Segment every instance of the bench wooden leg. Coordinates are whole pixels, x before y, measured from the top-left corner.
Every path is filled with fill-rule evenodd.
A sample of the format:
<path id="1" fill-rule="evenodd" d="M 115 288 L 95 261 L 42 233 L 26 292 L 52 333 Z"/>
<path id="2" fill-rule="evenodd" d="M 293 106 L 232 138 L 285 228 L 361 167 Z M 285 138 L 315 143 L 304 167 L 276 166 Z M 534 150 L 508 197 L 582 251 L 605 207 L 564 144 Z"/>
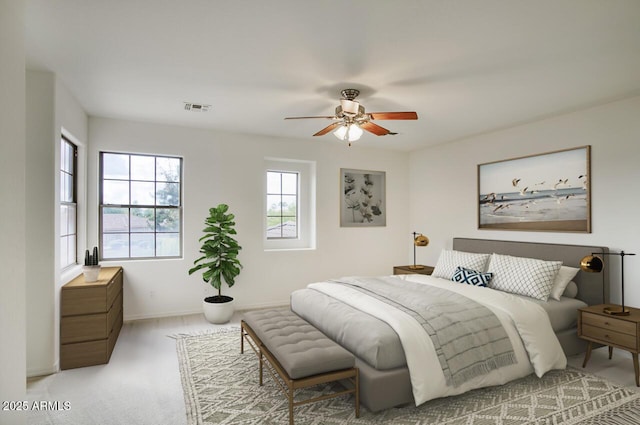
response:
<path id="1" fill-rule="evenodd" d="M 244 352 L 244 328 L 245 327 L 241 326 L 240 331 L 241 335 L 240 342 L 241 342 L 240 353 L 243 354 Z"/>
<path id="2" fill-rule="evenodd" d="M 293 406 L 294 408 L 294 390 L 292 386 L 289 386 L 288 401 L 289 399 L 289 425 L 294 425 Z"/>
<path id="3" fill-rule="evenodd" d="M 360 418 L 360 407 L 359 388 L 359 369 L 356 369 L 355 374 L 355 412 L 356 418 Z"/>
<path id="4" fill-rule="evenodd" d="M 260 348 L 259 357 L 259 385 L 262 386 L 263 386 L 263 354 L 261 349 Z"/>

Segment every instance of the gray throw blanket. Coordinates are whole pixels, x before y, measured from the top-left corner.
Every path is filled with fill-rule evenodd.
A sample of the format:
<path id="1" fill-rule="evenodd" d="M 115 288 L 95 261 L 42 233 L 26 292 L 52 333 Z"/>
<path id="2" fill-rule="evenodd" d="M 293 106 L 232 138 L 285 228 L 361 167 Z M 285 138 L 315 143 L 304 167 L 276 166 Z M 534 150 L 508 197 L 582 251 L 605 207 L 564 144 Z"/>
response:
<path id="1" fill-rule="evenodd" d="M 415 319 L 430 337 L 434 346 L 448 386 L 456 387 L 467 381 L 496 369 L 516 363 L 516 357 L 510 340 L 499 320 L 491 310 L 469 298 L 450 291 L 403 280 L 396 277 L 382 277 L 378 278 L 351 278 L 331 281 L 331 282 L 349 286 L 403 311 Z"/>

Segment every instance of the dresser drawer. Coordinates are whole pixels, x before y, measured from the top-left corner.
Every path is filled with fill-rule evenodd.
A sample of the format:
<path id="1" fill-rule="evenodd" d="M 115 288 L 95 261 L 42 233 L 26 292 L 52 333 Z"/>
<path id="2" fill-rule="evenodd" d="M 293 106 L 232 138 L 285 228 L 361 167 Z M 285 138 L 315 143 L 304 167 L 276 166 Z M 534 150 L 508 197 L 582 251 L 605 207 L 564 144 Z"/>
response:
<path id="1" fill-rule="evenodd" d="M 107 361 L 109 360 L 114 349 L 119 334 L 123 324 L 122 315 L 120 314 L 115 322 L 114 327 L 107 341 L 108 346 L 107 347 L 108 350 L 107 355 Z"/>
<path id="2" fill-rule="evenodd" d="M 60 340 L 61 344 L 65 344 L 86 341 L 102 339 L 107 338 L 111 330 L 108 323 L 108 313 L 95 314 L 78 316 L 63 317 L 61 320 L 61 329 Z"/>
<path id="3" fill-rule="evenodd" d="M 118 319 L 122 319 L 122 294 L 120 293 L 109 312 L 107 314 L 108 326 L 107 324 L 108 334 L 114 329 L 114 325 Z"/>
<path id="4" fill-rule="evenodd" d="M 582 312 L 582 323 L 584 324 L 602 328 L 615 330 L 616 332 L 630 335 L 635 339 L 637 329 L 635 323 L 623 320 L 613 317 L 604 316 L 586 312 Z"/>
<path id="5" fill-rule="evenodd" d="M 111 308 L 114 302 L 122 291 L 123 287 L 123 273 L 121 268 L 109 282 L 107 286 L 107 308 Z"/>
<path id="6" fill-rule="evenodd" d="M 108 339 L 93 341 L 61 345 L 60 350 L 60 365 L 63 370 L 68 369 L 103 364 L 107 362 L 109 356 L 108 349 Z"/>
<path id="7" fill-rule="evenodd" d="M 75 287 L 68 289 L 63 287 L 61 295 L 61 316 L 67 316 L 98 313 L 102 313 L 107 311 L 109 307 L 106 301 L 106 288 L 103 286 L 89 286 L 85 288 L 79 287 Z"/>
<path id="8" fill-rule="evenodd" d="M 634 351 L 637 349 L 636 344 L 636 337 L 623 333 L 586 324 L 583 323 L 582 330 L 582 336 L 589 338 L 595 339 L 606 345 L 612 344 L 627 348 Z"/>

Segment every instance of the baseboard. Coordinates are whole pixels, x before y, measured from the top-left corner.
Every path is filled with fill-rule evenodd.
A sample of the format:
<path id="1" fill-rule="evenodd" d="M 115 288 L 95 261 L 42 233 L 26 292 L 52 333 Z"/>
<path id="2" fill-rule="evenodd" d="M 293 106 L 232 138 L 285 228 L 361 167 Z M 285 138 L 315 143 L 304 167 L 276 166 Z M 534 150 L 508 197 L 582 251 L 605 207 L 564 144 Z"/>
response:
<path id="1" fill-rule="evenodd" d="M 160 318 L 182 316 L 196 314 L 201 314 L 203 309 L 196 309 L 198 310 L 177 311 L 161 313 L 151 314 L 126 315 L 125 314 L 122 321 L 127 322 L 139 320 Z"/>
<path id="2" fill-rule="evenodd" d="M 182 316 L 196 314 L 203 314 L 202 309 L 195 309 L 197 310 L 177 311 L 154 314 L 125 315 L 122 321 L 127 322 L 139 320 L 152 319 L 170 317 Z M 285 301 L 259 304 L 242 305 L 237 307 L 235 311 L 244 311 L 285 307 L 289 305 L 289 300 Z"/>
<path id="3" fill-rule="evenodd" d="M 57 373 L 59 371 L 57 362 L 56 364 L 49 368 L 45 368 L 27 369 L 27 378 L 33 378 L 43 376 L 45 376 Z"/>
<path id="4" fill-rule="evenodd" d="M 285 302 L 267 303 L 262 304 L 258 304 L 244 305 L 237 308 L 236 307 L 236 311 L 242 311 L 257 310 L 271 308 L 277 308 L 288 307 L 289 305 L 289 301 Z"/>

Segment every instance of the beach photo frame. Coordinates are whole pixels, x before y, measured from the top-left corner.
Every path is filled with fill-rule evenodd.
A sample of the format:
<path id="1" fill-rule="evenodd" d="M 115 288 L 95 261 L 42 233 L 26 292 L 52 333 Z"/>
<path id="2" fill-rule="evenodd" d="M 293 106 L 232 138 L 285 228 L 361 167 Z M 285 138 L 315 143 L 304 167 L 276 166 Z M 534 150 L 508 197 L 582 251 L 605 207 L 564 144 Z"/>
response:
<path id="1" fill-rule="evenodd" d="M 340 169 L 340 227 L 365 227 L 386 226 L 386 173 L 381 171 L 373 171 L 350 169 Z"/>
<path id="2" fill-rule="evenodd" d="M 591 233 L 590 151 L 590 145 L 579 147 L 486 163 L 478 165 L 478 229 Z"/>

